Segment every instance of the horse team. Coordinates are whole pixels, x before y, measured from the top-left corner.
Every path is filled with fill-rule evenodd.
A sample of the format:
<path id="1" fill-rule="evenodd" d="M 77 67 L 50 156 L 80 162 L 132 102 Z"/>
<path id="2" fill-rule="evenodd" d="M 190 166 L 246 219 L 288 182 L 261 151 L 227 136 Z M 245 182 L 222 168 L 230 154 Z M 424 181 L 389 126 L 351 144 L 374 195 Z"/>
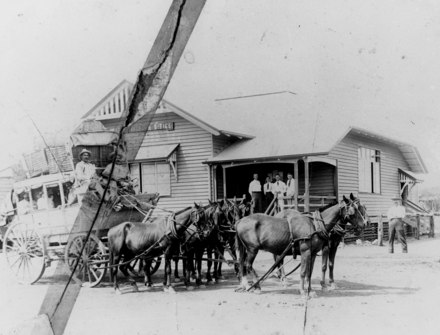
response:
<path id="1" fill-rule="evenodd" d="M 161 217 L 152 219 L 144 223 L 136 222 L 124 222 L 110 229 L 108 235 L 110 257 L 111 277 L 116 293 L 120 293 L 117 275 L 118 267 L 133 285 L 133 290 L 137 290 L 136 282 L 128 274 L 130 260 L 137 258 L 143 259 L 144 283 L 148 289 L 153 286 L 150 272 L 151 262 L 154 257 L 163 256 L 165 265 L 164 278 L 164 292 L 175 292 L 171 282 L 171 259 L 182 259 L 183 278 L 185 287 L 191 290 L 190 280 L 193 275 L 197 286 L 202 285 L 202 261 L 207 260 L 206 281 L 210 282 L 221 278 L 222 263 L 226 261 L 223 255 L 226 249 L 231 254 L 240 283 L 238 290 L 249 290 L 251 286 L 248 277 L 253 275 L 255 281 L 252 287 L 258 293 L 261 289 L 258 283 L 258 276 L 253 268 L 253 263 L 260 249 L 274 254 L 274 259 L 279 262 L 279 271 L 282 282 L 286 283 L 282 260 L 285 255 L 301 256 L 300 291 L 303 295 L 310 291 L 312 270 L 317 253 L 322 250 L 323 261 L 321 286 L 326 289 L 325 277 L 328 264 L 330 269 L 329 282 L 334 287 L 333 268 L 337 248 L 345 232 L 346 225 L 351 224 L 358 233 L 369 223 L 366 207 L 361 204 L 359 199 L 350 194 L 349 199 L 344 196 L 341 202 L 325 206 L 313 215 L 292 210 L 281 211 L 275 217 L 262 214 L 249 214 L 250 205 L 243 202 L 231 201 L 210 202 L 207 206 L 194 205 L 178 212 L 169 218 Z M 178 277 L 177 264 L 173 276 Z M 238 262 L 236 252 L 239 252 Z M 206 252 L 207 258 L 203 258 Z"/>

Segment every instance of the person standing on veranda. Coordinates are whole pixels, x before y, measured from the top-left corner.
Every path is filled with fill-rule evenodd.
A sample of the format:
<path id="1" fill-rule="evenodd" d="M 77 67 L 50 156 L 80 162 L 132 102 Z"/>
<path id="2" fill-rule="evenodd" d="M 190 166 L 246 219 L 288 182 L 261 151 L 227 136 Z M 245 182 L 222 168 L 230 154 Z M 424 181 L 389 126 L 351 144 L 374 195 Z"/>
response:
<path id="1" fill-rule="evenodd" d="M 394 205 L 390 207 L 387 214 L 389 225 L 389 253 L 394 253 L 394 241 L 396 233 L 401 244 L 403 253 L 407 253 L 408 251 L 406 239 L 405 235 L 403 219 L 406 214 L 405 207 L 401 205 L 401 200 L 400 196 L 392 198 Z"/>
<path id="2" fill-rule="evenodd" d="M 262 189 L 260 181 L 258 179 L 258 174 L 254 173 L 253 176 L 253 180 L 250 182 L 248 191 L 251 196 L 252 200 L 252 212 L 250 213 L 261 213 L 262 211 Z"/>
<path id="3" fill-rule="evenodd" d="M 288 173 L 287 175 L 288 179 L 286 185 L 286 197 L 289 197 L 289 199 L 286 199 L 286 204 L 288 205 L 292 205 L 293 203 L 294 198 L 295 194 L 295 179 L 293 179 L 293 175 L 292 173 Z"/>
<path id="4" fill-rule="evenodd" d="M 274 196 L 272 192 L 272 181 L 271 177 L 267 176 L 266 179 L 265 183 L 263 186 L 263 190 L 265 201 L 265 209 L 266 211 L 269 205 L 270 205 L 274 198 Z"/>
<path id="5" fill-rule="evenodd" d="M 272 185 L 272 192 L 277 200 L 277 210 L 280 211 L 283 204 L 283 198 L 284 194 L 286 191 L 286 185 L 281 179 L 279 174 L 276 174 L 275 178 L 275 182 Z"/>
<path id="6" fill-rule="evenodd" d="M 75 168 L 75 182 L 74 189 L 75 187 L 75 192 L 78 198 L 78 203 L 82 204 L 81 203 L 84 196 L 87 190 L 92 178 L 95 174 L 96 168 L 94 164 L 90 162 L 91 153 L 88 149 L 83 149 L 79 155 L 80 162 L 78 162 Z"/>

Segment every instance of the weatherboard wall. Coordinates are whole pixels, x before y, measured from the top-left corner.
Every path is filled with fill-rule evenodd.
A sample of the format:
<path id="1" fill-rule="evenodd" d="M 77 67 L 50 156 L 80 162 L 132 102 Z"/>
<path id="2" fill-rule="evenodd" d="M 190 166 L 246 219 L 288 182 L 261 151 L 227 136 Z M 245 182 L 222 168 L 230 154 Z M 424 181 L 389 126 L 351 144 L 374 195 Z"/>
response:
<path id="1" fill-rule="evenodd" d="M 367 207 L 369 215 L 374 215 L 385 214 L 392 203 L 391 198 L 398 194 L 400 190 L 398 172 L 398 168 L 408 170 L 409 168 L 403 156 L 398 148 L 390 144 L 358 135 L 353 134 L 349 134 L 330 152 L 329 157 L 337 159 L 338 183 L 338 193 L 340 200 L 343 194 L 347 196 L 351 193 L 359 196 L 361 200 Z M 358 147 L 363 147 L 376 150 L 380 150 L 381 156 L 380 173 L 381 171 L 381 194 L 376 194 L 359 192 L 358 157 Z"/>
<path id="2" fill-rule="evenodd" d="M 166 123 L 174 122 L 174 130 L 152 130 L 145 133 L 146 126 L 146 120 L 140 119 L 127 136 L 128 148 L 129 156 L 134 157 L 133 151 L 135 146 L 133 144 L 142 139 L 141 147 L 157 145 L 176 144 L 180 144 L 177 150 L 177 179 L 171 169 L 171 196 L 162 196 L 159 202 L 159 207 L 175 210 L 181 209 L 187 206 L 191 206 L 194 202 L 206 204 L 207 200 L 211 198 L 210 191 L 209 166 L 201 163 L 212 156 L 212 138 L 210 133 L 172 112 L 167 112 L 163 113 L 157 113 L 151 122 Z"/>

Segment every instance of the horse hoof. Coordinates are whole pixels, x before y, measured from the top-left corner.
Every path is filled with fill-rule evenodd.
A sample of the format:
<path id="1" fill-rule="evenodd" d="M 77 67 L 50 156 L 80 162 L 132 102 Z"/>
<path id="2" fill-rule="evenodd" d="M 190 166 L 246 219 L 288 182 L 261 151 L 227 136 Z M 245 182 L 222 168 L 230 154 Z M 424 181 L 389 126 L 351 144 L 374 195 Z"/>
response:
<path id="1" fill-rule="evenodd" d="M 261 288 L 258 288 L 253 291 L 254 294 L 259 294 L 257 295 L 261 294 Z"/>
<path id="2" fill-rule="evenodd" d="M 122 295 L 122 292 L 118 289 L 116 289 L 115 292 L 116 295 Z"/>
<path id="3" fill-rule="evenodd" d="M 172 294 L 175 294 L 176 293 L 175 289 L 171 286 L 167 287 L 164 287 L 164 292 Z"/>
<path id="4" fill-rule="evenodd" d="M 329 287 L 328 286 L 328 290 L 336 290 L 337 289 L 337 285 L 335 283 L 331 283 Z"/>
<path id="5" fill-rule="evenodd" d="M 150 284 L 145 284 L 147 292 L 148 291 L 149 291 L 153 289 L 153 286 Z"/>

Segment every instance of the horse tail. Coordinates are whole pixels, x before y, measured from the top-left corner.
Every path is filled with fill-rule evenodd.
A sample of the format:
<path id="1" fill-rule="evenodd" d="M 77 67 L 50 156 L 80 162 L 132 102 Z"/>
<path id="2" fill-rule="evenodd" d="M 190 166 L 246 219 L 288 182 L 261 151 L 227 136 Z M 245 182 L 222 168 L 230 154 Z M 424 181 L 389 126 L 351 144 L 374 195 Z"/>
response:
<path id="1" fill-rule="evenodd" d="M 241 278 L 245 273 L 245 268 L 244 266 L 247 255 L 246 247 L 239 235 L 238 229 L 236 232 L 235 239 L 235 245 L 239 260 L 239 273 Z M 239 220 L 236 225 L 236 230 L 238 226 Z"/>

